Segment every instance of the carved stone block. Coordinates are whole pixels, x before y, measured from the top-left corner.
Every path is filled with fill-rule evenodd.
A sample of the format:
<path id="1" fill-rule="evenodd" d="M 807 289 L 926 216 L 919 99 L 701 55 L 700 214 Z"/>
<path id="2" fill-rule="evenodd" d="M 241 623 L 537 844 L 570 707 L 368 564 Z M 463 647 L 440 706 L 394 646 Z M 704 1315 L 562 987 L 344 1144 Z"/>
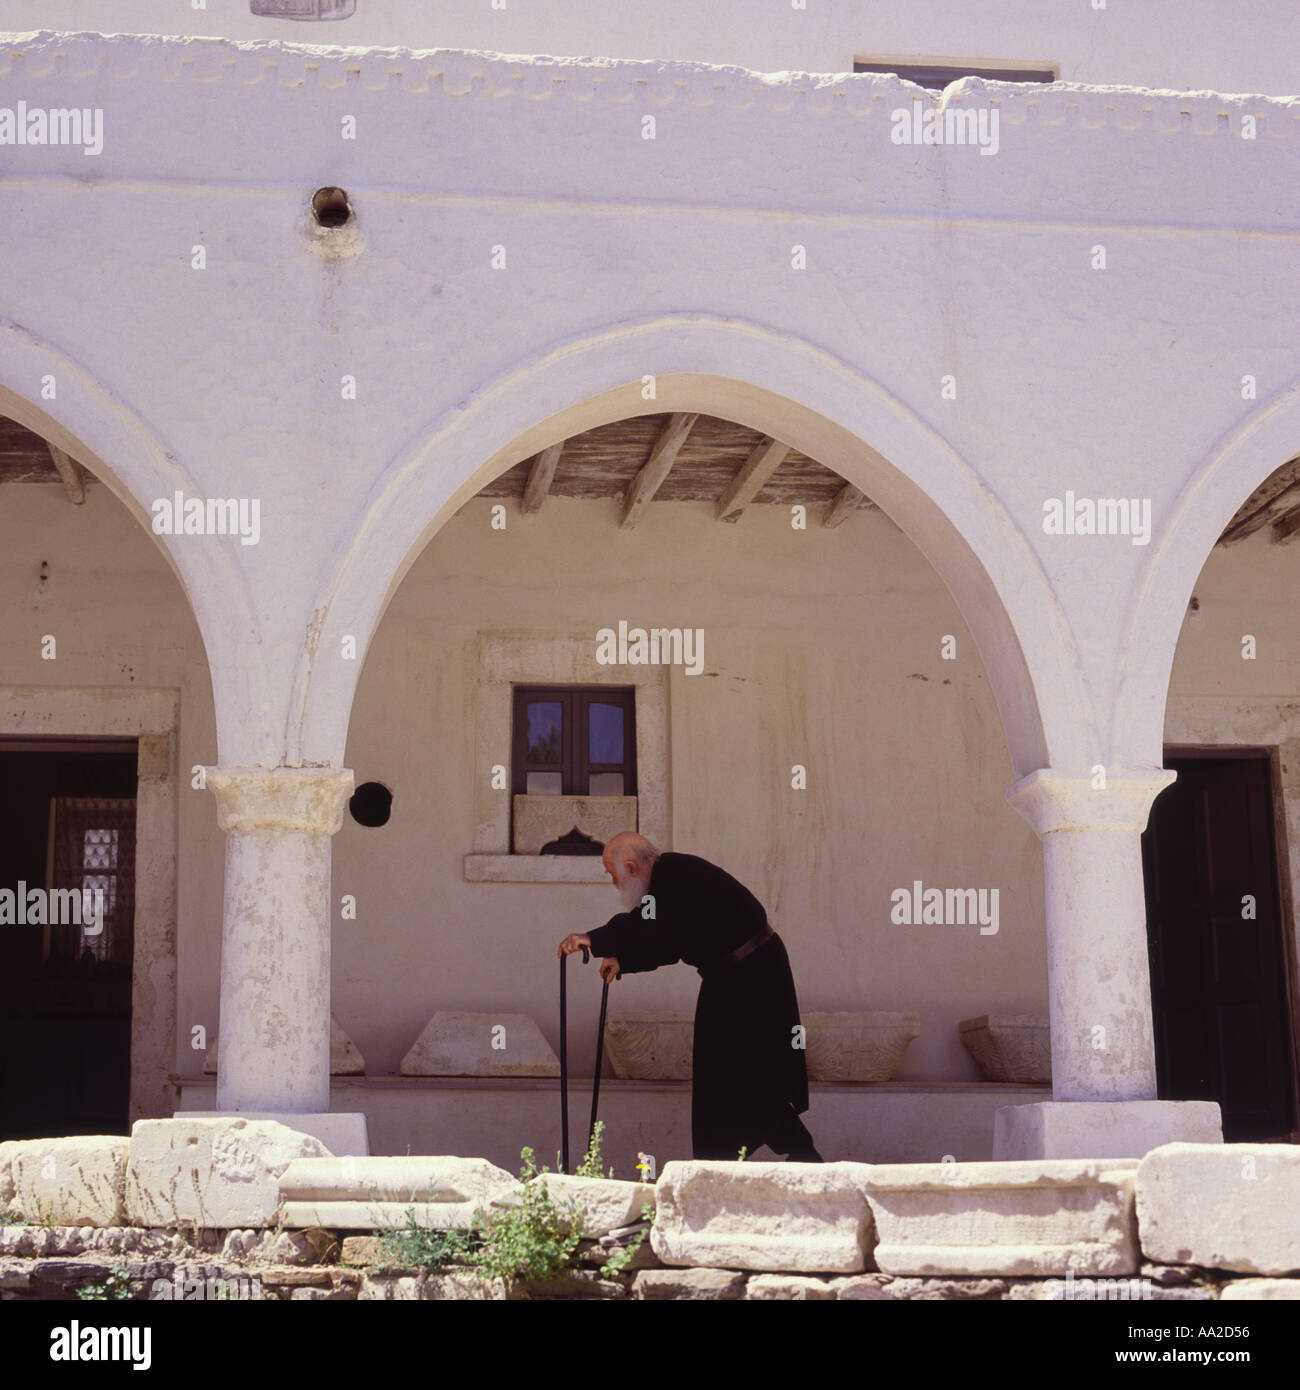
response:
<path id="1" fill-rule="evenodd" d="M 400 1065 L 401 1076 L 480 1076 L 559 1077 L 559 1062 L 533 1019 L 525 1014 L 448 1011 L 436 1011 Z"/>
<path id="2" fill-rule="evenodd" d="M 645 1010 L 611 1013 L 607 1019 L 606 1050 L 616 1077 L 624 1079 L 665 1079 L 688 1080 L 692 1077 L 693 1042 L 693 1012 L 687 1011 Z"/>
<path id="3" fill-rule="evenodd" d="M 1021 1084 L 1048 1083 L 1051 1079 L 1050 1032 L 1047 1018 L 1031 1015 L 986 1015 L 961 1021 L 958 1025 L 959 1038 L 987 1081 Z"/>
<path id="4" fill-rule="evenodd" d="M 920 1014 L 905 1012 L 867 1011 L 863 1012 L 822 1012 L 801 1014 L 805 1030 L 809 1081 L 842 1082 L 881 1082 L 891 1080 L 901 1063 L 908 1045 L 922 1031 Z"/>
<path id="5" fill-rule="evenodd" d="M 514 823 L 514 849 L 516 854 L 538 854 L 544 844 L 563 836 L 575 828 L 604 845 L 617 832 L 637 829 L 637 798 L 628 796 L 570 796 L 516 795 L 513 799 Z"/>
<path id="6" fill-rule="evenodd" d="M 894 1076 L 910 1041 L 920 1034 L 920 1014 L 868 1011 L 808 1013 L 801 1016 L 804 1025 L 809 1080 L 818 1081 L 888 1081 Z M 692 1075 L 693 1015 L 690 1011 L 645 1010 L 611 1014 L 607 1023 L 606 1046 L 616 1076 L 623 1079 L 690 1079 Z"/>

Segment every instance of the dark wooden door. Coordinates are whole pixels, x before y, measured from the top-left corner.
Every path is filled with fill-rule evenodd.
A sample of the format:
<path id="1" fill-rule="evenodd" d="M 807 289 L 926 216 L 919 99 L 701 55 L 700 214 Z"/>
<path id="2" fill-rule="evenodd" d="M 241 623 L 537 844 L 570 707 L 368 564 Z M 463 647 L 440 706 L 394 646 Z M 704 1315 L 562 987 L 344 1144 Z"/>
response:
<path id="1" fill-rule="evenodd" d="M 132 953 L 129 948 L 110 959 L 98 959 L 88 950 L 73 959 L 55 949 L 59 939 L 39 924 L 0 925 L 0 965 L 4 1002 L 0 1010 L 0 1139 L 129 1132 Z M 129 801 L 137 792 L 136 742 L 127 740 L 119 746 L 97 744 L 94 751 L 79 751 L 76 744 L 0 748 L 0 889 L 45 887 L 49 857 L 52 798 L 89 797 Z"/>
<path id="2" fill-rule="evenodd" d="M 1287 1136 L 1293 1127 L 1293 1049 L 1277 878 L 1268 756 L 1254 756 L 1168 756 L 1165 766 L 1177 771 L 1179 779 L 1156 799 L 1143 843 L 1158 1084 L 1161 1099 L 1211 1099 L 1220 1102 L 1226 1141 L 1257 1140 Z"/>

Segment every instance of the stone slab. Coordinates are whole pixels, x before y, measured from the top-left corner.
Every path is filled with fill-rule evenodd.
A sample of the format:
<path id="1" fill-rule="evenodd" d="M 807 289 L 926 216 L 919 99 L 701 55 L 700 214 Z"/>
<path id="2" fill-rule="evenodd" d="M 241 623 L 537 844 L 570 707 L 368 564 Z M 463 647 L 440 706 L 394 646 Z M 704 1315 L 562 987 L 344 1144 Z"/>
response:
<path id="1" fill-rule="evenodd" d="M 887 1288 L 893 1281 L 891 1276 L 875 1273 L 836 1277 L 831 1280 L 830 1285 L 837 1300 L 866 1301 L 884 1301 L 890 1298 Z"/>
<path id="2" fill-rule="evenodd" d="M 115 1227 L 125 1224 L 124 1181 L 129 1142 L 126 1136 L 73 1136 L 69 1137 L 15 1141 L 9 1152 L 13 1207 L 30 1222 L 75 1227 Z"/>
<path id="3" fill-rule="evenodd" d="M 530 1185 L 544 1182 L 549 1197 L 557 1207 L 574 1209 L 581 1217 L 583 1236 L 599 1237 L 643 1221 L 642 1207 L 647 1204 L 654 1207 L 656 1190 L 652 1184 L 603 1178 L 548 1173 L 532 1178 Z M 496 1199 L 495 1206 L 512 1205 L 518 1201 L 517 1193 L 512 1192 Z"/>
<path id="4" fill-rule="evenodd" d="M 1137 1211 L 1143 1251 L 1152 1262 L 1190 1265 L 1261 1275 L 1282 1275 L 1300 1271 L 1300 1147 L 1287 1144 L 1175 1144 L 1155 1149 L 1144 1158 L 1137 1172 Z"/>
<path id="5" fill-rule="evenodd" d="M 635 1275 L 631 1294 L 635 1300 L 652 1301 L 670 1300 L 737 1301 L 743 1299 L 747 1276 L 741 1273 L 723 1269 L 691 1268 L 690 1269 L 646 1270 Z"/>
<path id="6" fill-rule="evenodd" d="M 266 1227 L 274 1222 L 280 1202 L 279 1177 L 295 1158 L 331 1156 L 318 1139 L 274 1122 L 243 1117 L 201 1118 L 181 1115 L 172 1119 L 140 1120 L 133 1126 L 126 1174 L 126 1205 L 130 1223 L 145 1226 L 191 1225 L 209 1228 Z"/>
<path id="7" fill-rule="evenodd" d="M 668 1265 L 802 1273 L 853 1273 L 869 1268 L 873 1229 L 864 1185 L 869 1166 L 847 1162 L 820 1164 L 687 1160 L 666 1163 L 656 1186 L 657 1218 L 650 1234 L 653 1252 Z"/>
<path id="8" fill-rule="evenodd" d="M 374 1274 L 367 1274 L 362 1280 L 357 1297 L 358 1301 L 416 1301 L 421 1298 L 421 1276 L 405 1276 Z"/>
<path id="9" fill-rule="evenodd" d="M 755 1274 L 750 1276 L 746 1284 L 744 1298 L 749 1301 L 834 1301 L 837 1296 L 832 1281 L 806 1276 L 797 1276 L 774 1274 Z"/>
<path id="10" fill-rule="evenodd" d="M 563 1270 L 549 1277 L 515 1281 L 518 1287 L 529 1300 L 561 1301 L 584 1300 L 621 1300 L 627 1297 L 626 1286 L 619 1281 L 603 1279 L 596 1270 Z"/>
<path id="11" fill-rule="evenodd" d="M 530 1015 L 516 1013 L 436 1011 L 400 1065 L 401 1076 L 476 1076 L 559 1077 L 559 1061 Z"/>
<path id="12" fill-rule="evenodd" d="M 0 1213 L 9 1212 L 12 1206 L 15 1194 L 15 1189 L 12 1168 L 12 1162 L 20 1141 L 0 1141 Z"/>
<path id="13" fill-rule="evenodd" d="M 1224 1286 L 1220 1295 L 1220 1301 L 1277 1301 L 1281 1300 L 1292 1301 L 1300 1300 L 1300 1279 L 1272 1279 L 1261 1278 L 1235 1280 Z"/>
<path id="14" fill-rule="evenodd" d="M 438 1230 L 469 1230 L 477 1204 L 450 1202 L 389 1202 L 376 1200 L 292 1201 L 283 1202 L 279 1217 L 285 1227 L 299 1229 L 316 1227 L 336 1231 L 402 1230 L 408 1226 L 408 1217 L 421 1227 Z"/>
<path id="15" fill-rule="evenodd" d="M 354 1201 L 435 1204 L 487 1204 L 516 1187 L 519 1181 L 507 1171 L 483 1159 L 452 1156 L 375 1156 L 361 1157 L 304 1158 L 293 1161 L 280 1176 L 279 1187 L 283 1200 L 295 1202 L 327 1202 Z"/>
<path id="16" fill-rule="evenodd" d="M 351 1156 L 365 1156 L 369 1154 L 366 1114 L 362 1112 L 338 1112 L 318 1113 L 186 1110 L 176 1112 L 176 1118 L 238 1118 L 276 1123 L 317 1139 L 329 1155 L 340 1157 Z"/>
<path id="17" fill-rule="evenodd" d="M 1137 1160 L 1154 1148 L 1170 1142 L 1222 1143 L 1221 1113 L 1216 1102 L 1143 1100 L 1106 1102 L 1082 1101 L 1045 1102 L 999 1108 L 995 1114 L 993 1161 L 1084 1158 L 1128 1158 Z"/>
<path id="18" fill-rule="evenodd" d="M 421 1299 L 428 1301 L 504 1301 L 522 1298 L 522 1291 L 515 1288 L 508 1288 L 501 1280 L 485 1281 L 472 1272 L 450 1271 L 433 1271 L 426 1274 L 421 1289 Z"/>
<path id="19" fill-rule="evenodd" d="M 932 1276 L 1045 1276 L 1063 1273 L 1110 1275 L 1137 1273 L 1139 1258 L 1134 1202 L 1135 1161 L 1124 1159 L 950 1164 L 874 1165 L 865 1182 L 878 1236 L 875 1258 L 880 1270 L 897 1275 Z"/>

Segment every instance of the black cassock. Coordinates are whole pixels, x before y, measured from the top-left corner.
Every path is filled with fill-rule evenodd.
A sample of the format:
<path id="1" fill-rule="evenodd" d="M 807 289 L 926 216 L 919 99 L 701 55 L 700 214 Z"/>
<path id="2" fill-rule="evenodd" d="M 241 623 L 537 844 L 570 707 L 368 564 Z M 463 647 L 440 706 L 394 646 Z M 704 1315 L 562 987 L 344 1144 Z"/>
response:
<path id="1" fill-rule="evenodd" d="M 680 961 L 697 968 L 702 978 L 694 1022 L 692 1137 L 695 1158 L 735 1159 L 742 1145 L 751 1151 L 766 1142 L 775 1153 L 815 1152 L 806 1129 L 797 1118 L 809 1105 L 805 1052 L 795 1035 L 800 1022 L 795 987 L 784 943 L 775 934 L 741 961 L 723 963 L 723 957 L 764 931 L 768 924 L 764 907 L 741 883 L 717 866 L 697 856 L 667 852 L 656 859 L 647 893 L 654 899 L 654 918 L 644 917 L 642 907 L 614 916 L 608 923 L 588 933 L 595 955 L 617 957 L 623 973 L 641 973 Z"/>

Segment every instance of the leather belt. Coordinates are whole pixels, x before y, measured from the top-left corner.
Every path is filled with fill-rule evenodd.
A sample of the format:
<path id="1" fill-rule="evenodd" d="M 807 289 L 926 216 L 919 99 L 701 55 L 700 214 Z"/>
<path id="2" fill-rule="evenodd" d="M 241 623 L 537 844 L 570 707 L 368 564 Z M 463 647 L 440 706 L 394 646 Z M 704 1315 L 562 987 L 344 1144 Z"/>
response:
<path id="1" fill-rule="evenodd" d="M 750 955 L 776 934 L 768 923 L 760 932 L 737 948 L 720 958 L 712 968 L 717 968 L 737 963 Z"/>

